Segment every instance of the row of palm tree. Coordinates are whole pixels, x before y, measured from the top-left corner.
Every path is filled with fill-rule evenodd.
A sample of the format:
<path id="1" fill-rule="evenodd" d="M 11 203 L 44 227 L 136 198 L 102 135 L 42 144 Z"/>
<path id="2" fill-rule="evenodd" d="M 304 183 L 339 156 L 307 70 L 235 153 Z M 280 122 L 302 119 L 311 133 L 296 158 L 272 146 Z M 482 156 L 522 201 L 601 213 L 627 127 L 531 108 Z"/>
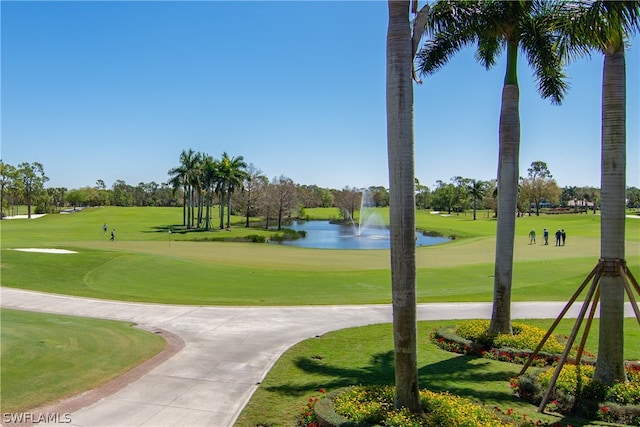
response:
<path id="1" fill-rule="evenodd" d="M 230 157 L 226 152 L 222 153 L 222 158 L 218 160 L 209 155 L 189 149 L 181 151 L 180 158 L 180 165 L 167 171 L 171 178 L 169 182 L 175 190 L 182 189 L 183 199 L 183 223 L 188 229 L 199 228 L 204 224 L 204 228 L 208 230 L 212 228 L 211 215 L 212 198 L 217 195 L 219 199 L 220 213 L 219 229 L 224 229 L 224 206 L 227 205 L 227 228 L 230 228 L 231 196 L 240 187 L 247 174 L 246 170 L 247 166 L 242 156 Z"/>
<path id="2" fill-rule="evenodd" d="M 418 412 L 415 358 L 408 353 L 414 352 L 415 310 L 409 307 L 415 296 L 415 270 L 408 258 L 414 257 L 403 224 L 413 224 L 416 214 L 406 207 L 413 188 L 413 88 L 406 80 L 410 73 L 415 79 L 414 64 L 422 76 L 428 76 L 443 67 L 454 54 L 469 45 L 477 45 L 476 58 L 487 69 L 495 65 L 499 55 L 506 51 L 506 67 L 499 124 L 498 206 L 493 305 L 490 333 L 511 333 L 511 298 L 515 220 L 519 174 L 520 124 L 518 75 L 517 66 L 519 54 L 523 53 L 534 72 L 540 96 L 560 105 L 568 89 L 564 67 L 567 61 L 582 57 L 596 51 L 604 55 L 602 94 L 602 201 L 601 258 L 613 266 L 624 259 L 624 203 L 626 164 L 625 103 L 625 43 L 640 26 L 640 7 L 638 1 L 545 1 L 541 0 L 525 1 L 438 0 L 427 8 L 427 17 L 422 16 L 424 8 L 418 13 L 417 0 L 403 1 L 389 0 L 389 23 L 387 39 L 387 115 L 391 204 L 391 257 L 396 363 L 396 405 Z M 596 378 L 607 384 L 624 379 L 623 340 L 624 279 L 615 273 L 605 277 L 601 286 L 601 329 Z M 415 49 L 424 30 L 430 37 L 420 50 Z M 410 9 L 415 13 L 414 28 L 410 24 Z"/>

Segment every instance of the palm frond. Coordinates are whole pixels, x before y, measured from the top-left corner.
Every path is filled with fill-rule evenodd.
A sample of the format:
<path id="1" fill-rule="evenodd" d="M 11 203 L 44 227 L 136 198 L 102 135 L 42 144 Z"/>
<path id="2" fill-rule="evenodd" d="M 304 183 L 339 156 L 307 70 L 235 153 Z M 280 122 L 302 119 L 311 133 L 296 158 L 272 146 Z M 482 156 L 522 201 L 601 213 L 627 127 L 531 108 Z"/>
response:
<path id="1" fill-rule="evenodd" d="M 506 41 L 504 38 L 498 38 L 492 35 L 488 37 L 479 36 L 478 43 L 475 59 L 484 66 L 487 70 L 491 68 L 496 64 L 498 56 L 503 52 Z"/>
<path id="2" fill-rule="evenodd" d="M 523 15 L 519 23 L 520 39 L 520 46 L 534 72 L 534 78 L 537 82 L 539 94 L 545 99 L 550 99 L 552 103 L 557 104 L 561 103 L 569 87 L 563 65 L 563 53 L 560 49 L 558 28 L 563 9 L 562 2 L 547 2 L 537 1 L 532 4 L 532 8 L 528 14 Z"/>
<path id="3" fill-rule="evenodd" d="M 459 37 L 454 33 L 449 33 L 439 32 L 432 38 L 426 41 L 421 49 L 416 56 L 417 69 L 422 76 L 427 76 L 432 74 L 447 64 L 452 56 L 467 45 L 474 42 L 476 38 L 465 38 Z"/>

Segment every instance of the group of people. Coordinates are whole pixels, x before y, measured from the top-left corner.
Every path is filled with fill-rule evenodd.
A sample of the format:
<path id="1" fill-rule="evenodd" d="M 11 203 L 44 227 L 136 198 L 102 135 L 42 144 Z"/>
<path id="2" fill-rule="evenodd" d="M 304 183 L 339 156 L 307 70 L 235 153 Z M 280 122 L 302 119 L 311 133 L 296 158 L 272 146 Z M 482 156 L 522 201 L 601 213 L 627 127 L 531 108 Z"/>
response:
<path id="1" fill-rule="evenodd" d="M 555 246 L 564 246 L 566 238 L 566 233 L 564 229 L 558 229 L 555 234 Z M 536 244 L 536 234 L 535 229 L 531 229 L 529 233 L 529 237 L 530 243 L 528 244 Z M 544 227 L 543 232 L 544 245 L 548 245 L 549 231 Z"/>
<path id="2" fill-rule="evenodd" d="M 110 241 L 114 241 L 115 239 L 115 229 L 113 229 L 111 230 Z M 103 231 L 106 236 L 107 233 L 108 227 L 106 223 L 104 223 L 103 227 Z"/>

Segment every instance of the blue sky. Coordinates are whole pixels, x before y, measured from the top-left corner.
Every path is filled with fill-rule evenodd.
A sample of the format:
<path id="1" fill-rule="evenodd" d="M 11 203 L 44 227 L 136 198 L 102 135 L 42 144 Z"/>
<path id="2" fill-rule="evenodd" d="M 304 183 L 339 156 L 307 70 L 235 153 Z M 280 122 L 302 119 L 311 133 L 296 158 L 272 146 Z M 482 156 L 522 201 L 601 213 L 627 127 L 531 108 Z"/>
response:
<path id="1" fill-rule="evenodd" d="M 51 187 L 79 188 L 103 179 L 109 188 L 119 178 L 130 184 L 167 181 L 167 170 L 178 165 L 180 151 L 191 148 L 218 158 L 226 151 L 230 156 L 242 156 L 270 178 L 283 175 L 300 184 L 314 184 L 328 188 L 388 186 L 385 101 L 385 44 L 387 21 L 387 2 L 290 1 L 100 2 L 1 2 L 1 150 L 4 163 L 42 162 Z M 499 106 L 504 70 L 504 57 L 488 72 L 475 61 L 473 48 L 459 53 L 446 67 L 414 88 L 416 178 L 433 189 L 437 180 L 448 181 L 455 176 L 486 180 L 496 177 Z M 522 56 L 519 64 L 521 131 L 520 176 L 525 176 L 532 161 L 545 161 L 560 186 L 600 186 L 600 95 L 603 56 L 597 55 L 577 61 L 568 67 L 571 89 L 561 107 L 539 98 L 532 75 Z M 640 187 L 639 52 L 637 36 L 627 54 L 627 185 Z"/>

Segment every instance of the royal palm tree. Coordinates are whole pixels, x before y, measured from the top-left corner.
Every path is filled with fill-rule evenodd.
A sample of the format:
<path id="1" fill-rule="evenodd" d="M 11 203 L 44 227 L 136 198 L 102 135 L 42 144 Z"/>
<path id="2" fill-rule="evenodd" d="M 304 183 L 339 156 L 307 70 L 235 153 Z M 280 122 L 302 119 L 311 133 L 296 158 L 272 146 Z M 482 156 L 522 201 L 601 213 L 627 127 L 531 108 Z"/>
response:
<path id="1" fill-rule="evenodd" d="M 212 195 L 214 191 L 218 172 L 219 164 L 212 156 L 204 155 L 202 161 L 202 178 L 205 195 L 205 229 L 208 230 L 211 228 L 211 204 Z"/>
<path id="2" fill-rule="evenodd" d="M 417 331 L 415 235 L 414 152 L 413 113 L 413 62 L 416 46 L 419 41 L 421 33 L 413 35 L 410 20 L 410 1 L 388 0 L 389 19 L 386 46 L 387 57 L 386 82 L 386 97 L 390 211 L 390 246 L 395 366 L 395 382 L 396 388 L 395 407 L 404 407 L 415 413 L 421 412 L 417 368 Z M 414 12 L 417 12 L 417 4 L 414 0 Z"/>
<path id="3" fill-rule="evenodd" d="M 517 66 L 519 51 L 523 52 L 535 74 L 541 96 L 556 104 L 561 103 L 567 86 L 564 80 L 561 58 L 557 52 L 553 30 L 554 18 L 559 3 L 539 0 L 533 1 L 484 1 L 440 0 L 433 5 L 429 19 L 429 29 L 433 37 L 427 41 L 418 55 L 418 71 L 424 75 L 430 75 L 445 65 L 452 56 L 467 45 L 477 44 L 476 58 L 487 69 L 495 65 L 500 53 L 506 52 L 506 70 L 502 93 L 502 102 L 499 123 L 499 152 L 497 185 L 500 190 L 498 194 L 498 217 L 496 243 L 493 306 L 489 333 L 512 333 L 511 322 L 511 297 L 515 227 L 519 173 L 520 127 L 519 106 L 519 91 Z"/>
<path id="4" fill-rule="evenodd" d="M 601 255 L 605 268 L 600 280 L 600 328 L 597 363 L 594 379 L 609 385 L 625 379 L 624 356 L 624 280 L 617 265 L 624 264 L 625 249 L 626 125 L 626 80 L 625 45 L 631 34 L 640 30 L 640 5 L 638 1 L 595 1 L 571 2 L 568 6 L 568 17 L 563 40 L 570 56 L 580 56 L 594 49 L 602 53 L 604 57 L 602 81 L 601 160 Z"/>
<path id="5" fill-rule="evenodd" d="M 168 174 L 172 176 L 171 181 L 174 185 L 182 185 L 184 193 L 183 216 L 183 224 L 190 228 L 192 227 L 193 223 L 194 190 L 194 183 L 197 183 L 198 167 L 201 157 L 201 153 L 197 153 L 192 149 L 181 151 L 179 160 L 181 165 L 169 170 Z"/>
<path id="6" fill-rule="evenodd" d="M 222 194 L 226 195 L 227 201 L 227 228 L 231 227 L 230 226 L 231 196 L 235 190 L 241 187 L 246 174 L 245 170 L 247 166 L 246 162 L 244 162 L 243 156 L 239 156 L 231 158 L 225 151 L 219 163 L 219 177 L 221 185 L 223 189 Z M 221 212 L 223 209 L 223 205 L 221 205 Z M 221 220 L 221 229 L 223 224 Z M 221 199 L 224 200 L 224 195 Z"/>

